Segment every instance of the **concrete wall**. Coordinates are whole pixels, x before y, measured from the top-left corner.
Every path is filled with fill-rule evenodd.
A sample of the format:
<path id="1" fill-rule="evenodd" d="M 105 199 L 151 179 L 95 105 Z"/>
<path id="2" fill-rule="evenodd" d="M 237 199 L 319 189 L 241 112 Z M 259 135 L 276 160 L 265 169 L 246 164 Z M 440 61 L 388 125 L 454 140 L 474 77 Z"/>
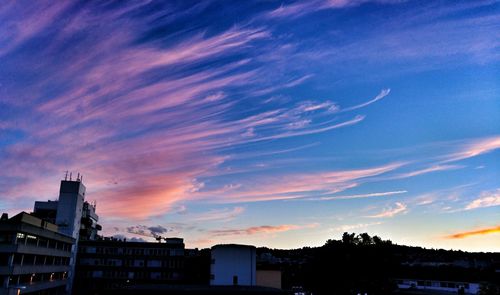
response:
<path id="1" fill-rule="evenodd" d="M 61 186 L 58 203 L 56 221 L 60 232 L 76 239 L 78 239 L 82 214 L 84 199 L 85 187 L 82 183 L 75 181 L 61 181 Z"/>
<path id="2" fill-rule="evenodd" d="M 211 254 L 212 259 L 211 270 L 211 285 L 237 285 L 252 286 L 256 285 L 256 250 L 254 246 L 234 245 L 219 245 L 212 247 Z"/>
<path id="3" fill-rule="evenodd" d="M 86 187 L 79 181 L 69 181 L 63 180 L 61 183 L 57 209 L 56 224 L 58 225 L 60 233 L 73 237 L 76 241 L 72 249 L 72 255 L 70 259 L 71 270 L 69 271 L 68 276 L 67 290 L 69 294 L 72 289 L 74 275 L 80 228 Z"/>

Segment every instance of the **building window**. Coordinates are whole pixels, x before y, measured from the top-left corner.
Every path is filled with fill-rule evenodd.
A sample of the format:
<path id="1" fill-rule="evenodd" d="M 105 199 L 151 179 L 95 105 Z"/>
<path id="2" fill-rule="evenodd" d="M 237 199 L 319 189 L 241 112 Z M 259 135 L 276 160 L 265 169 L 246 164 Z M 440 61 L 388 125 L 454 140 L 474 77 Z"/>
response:
<path id="1" fill-rule="evenodd" d="M 233 276 L 233 285 L 238 285 L 238 276 Z"/>
<path id="2" fill-rule="evenodd" d="M 3 234 L 0 234 L 0 244 L 11 244 L 12 242 L 12 234 L 5 233 L 1 233 Z"/>

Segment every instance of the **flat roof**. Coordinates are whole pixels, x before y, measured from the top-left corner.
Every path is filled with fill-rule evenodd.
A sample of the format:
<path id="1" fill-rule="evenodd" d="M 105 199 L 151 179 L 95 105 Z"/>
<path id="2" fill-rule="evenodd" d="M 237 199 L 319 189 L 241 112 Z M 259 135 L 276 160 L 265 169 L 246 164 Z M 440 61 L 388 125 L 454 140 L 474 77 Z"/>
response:
<path id="1" fill-rule="evenodd" d="M 251 248 L 256 249 L 256 247 L 252 245 L 233 244 L 218 244 L 213 246 L 212 245 L 212 249 L 219 248 Z"/>

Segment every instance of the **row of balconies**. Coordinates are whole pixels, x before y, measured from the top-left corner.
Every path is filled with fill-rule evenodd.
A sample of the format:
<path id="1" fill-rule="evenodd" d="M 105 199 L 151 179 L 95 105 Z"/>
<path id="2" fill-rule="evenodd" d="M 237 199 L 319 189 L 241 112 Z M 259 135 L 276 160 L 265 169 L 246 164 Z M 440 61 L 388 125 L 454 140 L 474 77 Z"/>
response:
<path id="1" fill-rule="evenodd" d="M 0 266 L 0 275 L 18 275 L 23 274 L 38 273 L 67 272 L 70 270 L 70 266 L 66 265 L 14 265 L 10 266 Z"/>
<path id="2" fill-rule="evenodd" d="M 33 245 L 23 244 L 0 244 L 0 253 L 17 253 L 28 254 L 43 255 L 52 256 L 67 257 L 71 257 L 71 252 L 59 249 L 50 248 Z"/>

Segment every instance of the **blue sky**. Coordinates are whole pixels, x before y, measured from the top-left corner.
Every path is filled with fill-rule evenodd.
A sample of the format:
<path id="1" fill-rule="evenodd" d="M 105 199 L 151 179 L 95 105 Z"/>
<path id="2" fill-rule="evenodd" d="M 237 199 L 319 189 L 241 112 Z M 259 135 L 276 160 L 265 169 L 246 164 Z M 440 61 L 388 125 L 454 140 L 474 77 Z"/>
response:
<path id="1" fill-rule="evenodd" d="M 288 1 L 48 2 L 7 1 L 0 6 L 0 80 L 0 210 L 14 213 L 32 208 L 33 201 L 57 197 L 59 181 L 66 170 L 83 173 L 89 200 L 96 200 L 105 234 L 144 238 L 152 232 L 184 237 L 189 248 L 231 242 L 286 248 L 320 245 L 329 238 L 339 238 L 344 231 L 367 232 L 405 244 L 479 251 L 498 251 L 500 243 L 500 169 L 500 87 L 499 78 L 500 3 L 496 1 L 408 1 L 316 0 L 312 1 Z"/>

